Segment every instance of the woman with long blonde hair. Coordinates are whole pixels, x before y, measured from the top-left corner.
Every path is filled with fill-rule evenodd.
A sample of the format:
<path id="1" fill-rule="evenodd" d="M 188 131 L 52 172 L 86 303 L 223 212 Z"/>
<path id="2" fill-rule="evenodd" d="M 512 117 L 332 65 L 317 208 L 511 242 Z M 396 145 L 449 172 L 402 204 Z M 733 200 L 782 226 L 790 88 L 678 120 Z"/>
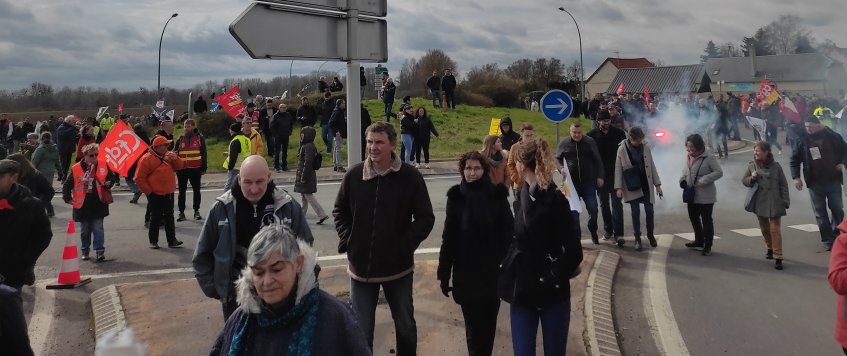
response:
<path id="1" fill-rule="evenodd" d="M 506 186 L 507 188 L 511 186 L 511 181 L 507 173 L 507 168 L 508 152 L 502 148 L 502 143 L 500 137 L 496 135 L 487 135 L 483 141 L 483 146 L 480 152 L 488 161 L 491 166 L 489 173 L 492 184 L 498 184 Z"/>
<path id="2" fill-rule="evenodd" d="M 501 299 L 511 304 L 510 310 L 513 351 L 515 355 L 534 355 L 539 321 L 543 319 L 542 330 L 545 355 L 565 355 L 567 339 L 570 317 L 570 297 L 569 278 L 577 272 L 583 256 L 580 238 L 571 214 L 570 205 L 553 180 L 552 175 L 556 167 L 553 152 L 543 139 L 534 140 L 530 139 L 522 142 L 517 148 L 513 146 L 516 169 L 523 180 L 518 196 L 519 203 L 515 213 L 513 242 L 502 264 L 498 286 L 498 293 Z"/>

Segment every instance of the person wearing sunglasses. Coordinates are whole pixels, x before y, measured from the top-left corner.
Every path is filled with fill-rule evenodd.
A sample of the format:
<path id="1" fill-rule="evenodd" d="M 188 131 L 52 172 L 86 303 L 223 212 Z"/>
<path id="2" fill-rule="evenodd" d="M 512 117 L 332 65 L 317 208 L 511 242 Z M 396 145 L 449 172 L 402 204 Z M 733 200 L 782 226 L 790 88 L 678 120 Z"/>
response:
<path id="1" fill-rule="evenodd" d="M 105 191 L 109 190 L 119 177 L 111 171 L 104 162 L 98 162 L 99 144 L 91 143 L 81 148 L 82 156 L 81 161 L 73 165 L 63 185 L 63 200 L 73 206 L 73 219 L 81 225 L 81 260 L 88 260 L 93 237 L 93 247 L 96 253 L 96 262 L 105 261 L 104 228 L 103 222 L 105 217 L 109 215 L 109 203 L 103 201 Z"/>

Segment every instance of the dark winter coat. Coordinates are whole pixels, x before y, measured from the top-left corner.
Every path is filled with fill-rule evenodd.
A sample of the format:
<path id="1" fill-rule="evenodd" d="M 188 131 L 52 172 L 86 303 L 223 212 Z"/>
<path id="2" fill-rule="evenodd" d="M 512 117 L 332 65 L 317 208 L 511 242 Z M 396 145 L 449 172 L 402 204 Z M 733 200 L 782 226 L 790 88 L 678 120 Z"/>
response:
<path id="1" fill-rule="evenodd" d="M 301 129 L 302 138 L 298 154 L 298 161 L 294 191 L 298 193 L 312 194 L 317 191 L 317 184 L 316 171 L 313 166 L 314 158 L 318 153 L 314 143 L 316 132 L 313 127 L 307 126 Z"/>
<path id="2" fill-rule="evenodd" d="M 290 113 L 286 111 L 279 111 L 271 117 L 269 129 L 272 134 L 277 137 L 289 137 L 292 133 L 294 122 L 294 120 Z"/>
<path id="3" fill-rule="evenodd" d="M 521 137 L 518 133 L 514 131 L 514 126 L 511 119 L 508 116 L 502 119 L 500 126 L 501 133 L 500 138 L 503 150 L 510 150 L 512 146 L 519 141 Z M 510 128 L 508 132 L 502 128 L 504 124 L 508 124 Z"/>
<path id="4" fill-rule="evenodd" d="M 336 107 L 333 111 L 329 120 L 328 124 L 332 131 L 333 136 L 338 132 L 340 132 L 342 138 L 346 138 L 347 136 L 346 108 Z"/>
<path id="5" fill-rule="evenodd" d="M 317 122 L 317 115 L 315 107 L 309 104 L 310 105 L 301 105 L 296 112 L 297 120 L 301 122 L 301 126 L 314 126 Z"/>
<path id="6" fill-rule="evenodd" d="M 441 83 L 441 89 L 447 92 L 452 92 L 456 89 L 457 83 L 454 75 L 450 74 L 451 75 L 446 75 L 442 78 Z"/>
<path id="7" fill-rule="evenodd" d="M 5 199 L 14 209 L 0 209 L 0 224 L 3 228 L 3 238 L 0 238 L 0 274 L 6 278 L 5 284 L 19 290 L 24 284 L 32 285 L 35 279 L 34 272 L 34 266 L 40 255 L 48 246 L 52 237 L 51 225 L 43 205 L 37 198 L 33 197 L 27 188 L 18 184 L 13 184 Z"/>
<path id="8" fill-rule="evenodd" d="M 780 164 L 774 161 L 771 155 L 767 163 L 760 167 L 755 162 L 750 162 L 743 178 L 742 182 L 747 188 L 752 187 L 755 182 L 759 185 L 753 199 L 753 212 L 758 216 L 768 218 L 785 216 L 790 204 L 789 190 L 787 180 Z M 752 176 L 753 171 L 757 171 L 757 179 L 753 181 Z"/>
<path id="9" fill-rule="evenodd" d="M 563 158 L 567 159 L 567 167 L 572 179 L 575 184 L 588 183 L 595 183 L 597 178 L 606 178 L 605 169 L 596 144 L 592 138 L 588 136 L 583 136 L 579 142 L 575 141 L 570 137 L 565 138 L 558 144 L 556 158 L 561 165 Z"/>
<path id="10" fill-rule="evenodd" d="M 32 196 L 40 200 L 44 204 L 49 204 L 54 196 L 55 192 L 51 180 L 49 180 L 40 172 L 35 172 L 25 178 L 19 178 L 17 183 L 26 187 L 30 190 Z"/>
<path id="11" fill-rule="evenodd" d="M 608 132 L 604 132 L 598 128 L 591 130 L 587 135 L 595 140 L 603 165 L 605 175 L 604 179 L 605 181 L 604 185 L 610 185 L 609 188 L 613 188 L 614 181 L 615 165 L 619 144 L 626 139 L 626 133 L 622 130 L 611 125 Z"/>
<path id="12" fill-rule="evenodd" d="M 318 83 L 318 90 L 321 94 L 322 93 L 326 92 L 329 88 L 328 84 L 323 80 L 319 80 Z"/>
<path id="13" fill-rule="evenodd" d="M 267 109 L 263 109 L 259 111 L 259 115 L 258 119 L 260 132 L 266 135 L 272 134 L 271 122 L 273 117 L 275 117 L 278 112 L 277 108 L 272 108 L 270 115 Z"/>
<path id="14" fill-rule="evenodd" d="M 429 141 L 432 135 L 438 137 L 439 135 L 436 129 L 432 120 L 427 116 L 421 116 L 416 119 L 417 123 L 417 132 L 414 137 L 414 139 L 422 142 L 425 141 Z"/>
<path id="15" fill-rule="evenodd" d="M 334 112 L 336 105 L 334 100 L 331 98 L 323 101 L 322 107 L 322 114 L 320 124 L 321 127 L 328 125 L 329 120 Z"/>
<path id="16" fill-rule="evenodd" d="M 508 201 L 508 189 L 502 185 L 493 185 L 486 179 L 486 187 L 481 187 L 487 196 L 484 205 L 489 221 L 472 221 L 465 218 L 467 197 L 459 185 L 452 186 L 447 192 L 446 215 L 442 237 L 437 274 L 440 281 L 450 280 L 452 274 L 453 298 L 460 304 L 497 300 L 497 281 L 500 264 L 512 239 L 514 224 L 512 213 Z"/>
<path id="17" fill-rule="evenodd" d="M 57 146 L 53 144 L 45 144 L 43 143 L 37 147 L 33 153 L 31 161 L 34 167 L 48 179 L 48 181 L 52 181 L 56 172 L 61 172 L 59 154 Z"/>
<path id="18" fill-rule="evenodd" d="M 87 193 L 84 199 L 83 206 L 79 209 L 73 208 L 72 218 L 76 221 L 85 221 L 103 218 L 109 215 L 109 205 L 105 203 L 101 202 L 100 198 L 95 187 L 91 192 Z M 63 184 L 63 202 L 70 204 L 72 197 L 72 192 L 74 185 L 74 178 L 72 172 L 69 170 L 66 178 Z M 118 176 L 110 170 L 107 176 L 106 183 L 106 187 L 111 188 L 114 183 L 118 181 Z M 88 169 L 88 164 L 83 161 L 79 161 L 84 172 Z"/>
<path id="19" fill-rule="evenodd" d="M 197 100 L 195 101 L 193 105 L 193 109 L 194 113 L 204 113 L 208 111 L 208 107 L 207 103 L 203 98 L 202 96 L 199 96 Z"/>
<path id="20" fill-rule="evenodd" d="M 813 161 L 810 149 L 810 136 L 806 133 L 800 139 L 794 140 L 790 162 L 790 170 L 792 179 L 800 178 L 801 166 L 802 163 L 802 172 L 807 186 L 817 182 L 812 175 L 811 164 Z M 835 155 L 835 162 L 847 165 L 847 145 L 841 135 L 827 127 L 822 127 L 820 131 L 816 133 L 815 137 L 821 137 L 822 140 L 829 140 L 833 147 Z"/>
<path id="21" fill-rule="evenodd" d="M 74 125 L 63 122 L 57 127 L 57 140 L 56 140 L 58 147 L 61 152 L 73 152 L 76 148 L 78 140 L 78 129 Z"/>
<path id="22" fill-rule="evenodd" d="M 412 165 L 403 164 L 393 153 L 390 169 L 382 175 L 376 173 L 369 159 L 350 168 L 343 178 L 334 206 L 333 213 L 336 230 L 340 239 L 338 247 L 338 253 L 347 253 L 349 264 L 348 270 L 353 279 L 372 283 L 395 280 L 411 273 L 414 267 L 414 251 L 429 235 L 435 220 L 426 184 L 421 174 Z"/>
<path id="23" fill-rule="evenodd" d="M 436 91 L 440 90 L 441 83 L 441 79 L 436 75 L 432 75 L 427 81 L 426 84 L 427 88 L 431 90 Z"/>
<path id="24" fill-rule="evenodd" d="M 570 299 L 569 277 L 576 271 L 583 259 L 583 253 L 578 230 L 573 219 L 568 201 L 553 183 L 543 190 L 534 187 L 531 193 L 529 184 L 523 184 L 519 194 L 520 203 L 515 215 L 515 237 L 512 247 L 520 251 L 516 258 L 517 274 L 514 283 L 522 287 L 520 292 L 514 300 L 508 302 L 531 308 L 541 308 Z"/>
<path id="25" fill-rule="evenodd" d="M 331 92 L 337 92 L 342 90 L 344 86 L 343 85 L 336 77 L 330 85 L 329 88 Z"/>
<path id="26" fill-rule="evenodd" d="M 386 83 L 383 90 L 383 102 L 386 103 L 393 103 L 395 100 L 396 85 L 392 82 L 386 82 Z"/>
<path id="27" fill-rule="evenodd" d="M 400 123 L 400 134 L 408 134 L 414 136 L 418 135 L 418 127 L 416 123 L 413 115 L 404 114 L 401 118 Z"/>

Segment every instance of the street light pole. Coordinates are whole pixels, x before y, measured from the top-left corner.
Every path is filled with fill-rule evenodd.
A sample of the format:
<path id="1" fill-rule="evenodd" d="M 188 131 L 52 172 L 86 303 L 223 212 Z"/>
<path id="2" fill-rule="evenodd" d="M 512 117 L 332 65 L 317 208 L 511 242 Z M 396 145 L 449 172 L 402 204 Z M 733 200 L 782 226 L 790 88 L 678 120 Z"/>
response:
<path id="1" fill-rule="evenodd" d="M 582 105 L 582 101 L 586 100 L 585 95 L 584 67 L 582 46 L 581 33 L 577 22 L 571 13 L 563 7 L 559 7 L 558 9 L 568 14 L 573 20 L 576 27 L 578 33 L 579 43 L 580 56 L 581 78 L 581 99 L 580 106 Z"/>
<path id="2" fill-rule="evenodd" d="M 161 99 L 161 85 L 160 87 L 161 79 L 161 52 L 163 37 L 167 26 L 170 21 L 174 18 L 178 16 L 178 13 L 173 13 L 170 17 L 166 22 L 163 28 L 162 33 L 160 38 L 158 56 L 158 63 L 157 86 L 157 101 Z"/>

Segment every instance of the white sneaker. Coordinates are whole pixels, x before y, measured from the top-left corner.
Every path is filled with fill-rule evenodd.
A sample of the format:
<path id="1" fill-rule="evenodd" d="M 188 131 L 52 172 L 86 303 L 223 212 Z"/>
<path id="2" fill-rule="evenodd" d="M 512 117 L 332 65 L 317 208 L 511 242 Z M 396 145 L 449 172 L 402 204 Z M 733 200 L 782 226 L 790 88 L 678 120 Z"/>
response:
<path id="1" fill-rule="evenodd" d="M 425 164 L 425 166 L 423 166 L 427 169 L 430 169 L 430 165 L 429 164 Z"/>
<path id="2" fill-rule="evenodd" d="M 419 163 L 415 163 L 414 166 L 416 168 L 420 168 L 420 164 Z"/>

